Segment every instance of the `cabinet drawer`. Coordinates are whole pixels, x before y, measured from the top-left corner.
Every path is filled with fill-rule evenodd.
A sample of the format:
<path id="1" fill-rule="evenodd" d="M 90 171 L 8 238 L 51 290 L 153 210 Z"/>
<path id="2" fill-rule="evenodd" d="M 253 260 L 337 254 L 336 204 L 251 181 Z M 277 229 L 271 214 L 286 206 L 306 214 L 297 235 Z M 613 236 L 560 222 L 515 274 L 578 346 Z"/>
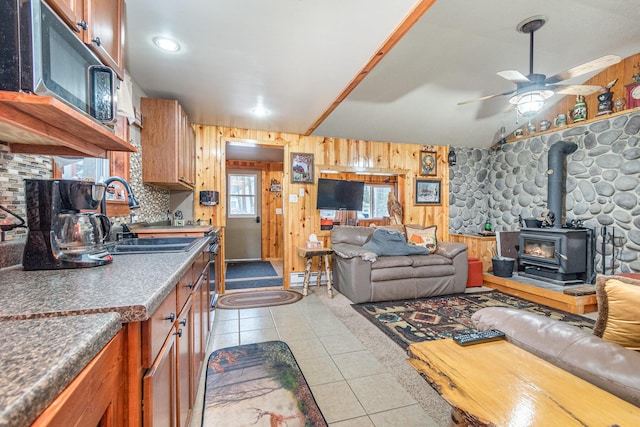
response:
<path id="1" fill-rule="evenodd" d="M 176 289 L 174 288 L 171 292 L 147 321 L 142 322 L 142 368 L 150 368 L 153 363 L 172 328 L 177 315 L 176 304 Z"/>
<path id="2" fill-rule="evenodd" d="M 193 264 L 186 273 L 182 277 L 179 281 L 177 285 L 177 298 L 176 313 L 181 311 L 185 304 L 188 298 L 191 293 L 195 283 L 194 280 Z"/>

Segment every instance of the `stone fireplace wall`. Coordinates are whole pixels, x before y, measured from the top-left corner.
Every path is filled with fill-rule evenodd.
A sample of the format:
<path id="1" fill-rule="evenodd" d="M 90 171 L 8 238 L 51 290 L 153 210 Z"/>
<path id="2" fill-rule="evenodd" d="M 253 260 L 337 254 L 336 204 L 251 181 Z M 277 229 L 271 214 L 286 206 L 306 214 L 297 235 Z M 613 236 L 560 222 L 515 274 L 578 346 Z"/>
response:
<path id="1" fill-rule="evenodd" d="M 563 222 L 581 219 L 585 227 L 594 229 L 596 236 L 596 272 L 602 273 L 602 227 L 607 226 L 605 261 L 607 274 L 614 272 L 640 272 L 640 208 L 637 203 L 640 196 L 640 111 L 622 115 L 529 138 L 506 144 L 496 150 L 471 148 L 456 148 L 457 164 L 450 169 L 450 233 L 478 233 L 488 218 L 495 231 L 519 230 L 518 214 L 524 218 L 539 216 L 547 206 L 547 156 L 550 145 L 560 140 L 575 142 L 579 147 L 577 151 L 567 156 Z M 610 237 L 612 232 L 617 236 L 615 248 Z"/>

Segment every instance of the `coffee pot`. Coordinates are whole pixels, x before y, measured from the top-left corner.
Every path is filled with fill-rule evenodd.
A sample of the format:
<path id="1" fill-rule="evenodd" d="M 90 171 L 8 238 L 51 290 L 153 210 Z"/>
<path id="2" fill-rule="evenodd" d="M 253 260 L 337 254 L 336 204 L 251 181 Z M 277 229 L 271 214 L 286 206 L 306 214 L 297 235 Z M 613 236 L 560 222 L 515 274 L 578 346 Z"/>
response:
<path id="1" fill-rule="evenodd" d="M 25 179 L 28 233 L 23 256 L 23 269 L 28 270 L 43 270 L 76 268 L 100 266 L 112 262 L 112 257 L 104 246 L 110 231 L 110 222 L 106 216 L 100 213 L 92 212 L 99 208 L 106 189 L 105 185 L 91 182 L 74 180 L 43 180 Z"/>
<path id="2" fill-rule="evenodd" d="M 61 213 L 53 220 L 56 222 L 53 227 L 54 231 L 53 239 L 57 247 L 64 253 L 68 254 L 81 253 L 101 248 L 109 236 L 111 226 L 110 222 L 106 216 L 102 214 L 88 213 Z"/>

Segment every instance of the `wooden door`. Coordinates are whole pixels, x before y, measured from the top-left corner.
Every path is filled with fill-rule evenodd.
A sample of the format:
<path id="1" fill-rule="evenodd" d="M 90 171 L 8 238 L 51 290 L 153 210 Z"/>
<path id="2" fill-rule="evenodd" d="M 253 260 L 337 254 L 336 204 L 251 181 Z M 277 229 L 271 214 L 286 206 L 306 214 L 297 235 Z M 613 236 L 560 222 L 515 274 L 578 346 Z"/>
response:
<path id="1" fill-rule="evenodd" d="M 86 0 L 85 7 L 85 20 L 87 24 L 87 29 L 84 42 L 89 45 L 96 54 L 105 64 L 114 69 L 122 81 L 124 78 L 123 39 L 123 20 L 124 0 Z"/>
<path id="2" fill-rule="evenodd" d="M 177 414 L 176 407 L 176 370 L 177 364 L 176 335 L 170 333 L 156 360 L 143 379 L 143 427 L 176 427 Z"/>
<path id="3" fill-rule="evenodd" d="M 84 22 L 84 0 L 47 0 L 47 2 L 63 21 L 73 30 L 80 33 L 86 25 Z"/>
<path id="4" fill-rule="evenodd" d="M 180 427 L 186 427 L 192 402 L 195 398 L 195 393 L 192 400 L 192 381 L 196 381 L 192 374 L 194 370 L 192 363 L 194 330 L 193 315 L 193 299 L 189 298 L 183 309 L 178 317 L 177 322 L 176 340 L 177 342 L 177 425 Z"/>

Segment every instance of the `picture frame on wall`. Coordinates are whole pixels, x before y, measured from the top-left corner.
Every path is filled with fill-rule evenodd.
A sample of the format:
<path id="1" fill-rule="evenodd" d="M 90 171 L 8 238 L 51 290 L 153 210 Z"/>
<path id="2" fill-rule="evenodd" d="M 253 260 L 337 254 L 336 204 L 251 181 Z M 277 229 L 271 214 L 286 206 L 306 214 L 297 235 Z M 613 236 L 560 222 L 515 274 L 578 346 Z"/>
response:
<path id="1" fill-rule="evenodd" d="M 416 180 L 415 189 L 415 205 L 441 205 L 441 180 Z"/>
<path id="2" fill-rule="evenodd" d="M 420 175 L 425 176 L 437 176 L 437 153 L 434 151 L 424 150 L 420 150 Z"/>
<path id="3" fill-rule="evenodd" d="M 314 182 L 314 155 L 311 153 L 290 153 L 291 173 L 291 183 L 305 184 Z"/>

